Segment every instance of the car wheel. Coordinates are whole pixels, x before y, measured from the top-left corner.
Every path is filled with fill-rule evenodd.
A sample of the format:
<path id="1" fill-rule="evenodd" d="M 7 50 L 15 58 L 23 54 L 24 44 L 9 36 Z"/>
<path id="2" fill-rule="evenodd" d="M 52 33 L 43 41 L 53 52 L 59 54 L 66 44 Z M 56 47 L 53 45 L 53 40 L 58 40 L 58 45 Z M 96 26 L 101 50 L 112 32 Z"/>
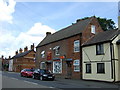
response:
<path id="1" fill-rule="evenodd" d="M 43 79 L 43 77 L 41 75 L 40 78 L 41 82 Z"/>

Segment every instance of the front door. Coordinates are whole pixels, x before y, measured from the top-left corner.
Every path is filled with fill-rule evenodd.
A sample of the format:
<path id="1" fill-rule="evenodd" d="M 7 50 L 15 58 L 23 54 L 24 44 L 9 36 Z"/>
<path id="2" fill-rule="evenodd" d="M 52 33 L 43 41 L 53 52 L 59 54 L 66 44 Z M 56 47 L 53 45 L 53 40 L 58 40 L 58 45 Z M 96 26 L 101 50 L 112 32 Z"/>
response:
<path id="1" fill-rule="evenodd" d="M 68 79 L 71 79 L 72 75 L 72 65 L 70 61 L 67 61 L 66 64 L 66 77 L 64 78 Z"/>

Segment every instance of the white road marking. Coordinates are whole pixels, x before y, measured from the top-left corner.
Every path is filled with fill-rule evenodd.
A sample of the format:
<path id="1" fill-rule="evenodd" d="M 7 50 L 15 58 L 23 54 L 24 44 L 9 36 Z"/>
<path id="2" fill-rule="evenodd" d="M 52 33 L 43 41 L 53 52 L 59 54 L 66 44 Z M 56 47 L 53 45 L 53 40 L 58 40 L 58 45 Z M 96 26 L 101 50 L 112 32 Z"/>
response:
<path id="1" fill-rule="evenodd" d="M 55 88 L 53 87 L 48 87 L 51 88 Z"/>
<path id="2" fill-rule="evenodd" d="M 19 80 L 16 78 L 12 78 L 10 79 Z"/>
<path id="3" fill-rule="evenodd" d="M 23 80 L 25 81 L 23 82 L 30 83 L 36 85 L 38 85 L 38 83 L 31 82 Z"/>

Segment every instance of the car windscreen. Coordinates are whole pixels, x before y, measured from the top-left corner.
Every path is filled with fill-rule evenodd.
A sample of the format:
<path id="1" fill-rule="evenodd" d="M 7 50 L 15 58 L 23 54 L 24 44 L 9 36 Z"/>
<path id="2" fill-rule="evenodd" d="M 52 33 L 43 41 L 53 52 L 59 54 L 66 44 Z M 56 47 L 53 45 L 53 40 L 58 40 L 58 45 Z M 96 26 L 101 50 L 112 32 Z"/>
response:
<path id="1" fill-rule="evenodd" d="M 50 71 L 48 70 L 42 70 L 39 72 L 46 74 L 50 74 Z"/>
<path id="2" fill-rule="evenodd" d="M 30 71 L 30 72 L 34 70 L 30 69 L 27 69 L 24 71 Z"/>

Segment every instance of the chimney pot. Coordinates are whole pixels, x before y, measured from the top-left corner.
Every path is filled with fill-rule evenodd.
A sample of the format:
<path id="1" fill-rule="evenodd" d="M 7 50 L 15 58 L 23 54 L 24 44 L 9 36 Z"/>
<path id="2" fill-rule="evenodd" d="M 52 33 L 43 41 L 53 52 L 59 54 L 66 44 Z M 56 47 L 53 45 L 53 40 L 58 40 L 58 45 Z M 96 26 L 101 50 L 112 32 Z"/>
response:
<path id="1" fill-rule="evenodd" d="M 20 48 L 19 53 L 22 53 L 23 50 Z"/>
<path id="2" fill-rule="evenodd" d="M 46 36 L 51 35 L 51 32 L 46 32 Z"/>
<path id="3" fill-rule="evenodd" d="M 34 42 L 32 46 L 31 44 L 31 50 L 34 50 Z"/>
<path id="4" fill-rule="evenodd" d="M 28 51 L 28 47 L 27 46 L 24 48 L 24 52 Z"/>
<path id="5" fill-rule="evenodd" d="M 16 56 L 18 53 L 18 49 L 15 53 Z"/>

